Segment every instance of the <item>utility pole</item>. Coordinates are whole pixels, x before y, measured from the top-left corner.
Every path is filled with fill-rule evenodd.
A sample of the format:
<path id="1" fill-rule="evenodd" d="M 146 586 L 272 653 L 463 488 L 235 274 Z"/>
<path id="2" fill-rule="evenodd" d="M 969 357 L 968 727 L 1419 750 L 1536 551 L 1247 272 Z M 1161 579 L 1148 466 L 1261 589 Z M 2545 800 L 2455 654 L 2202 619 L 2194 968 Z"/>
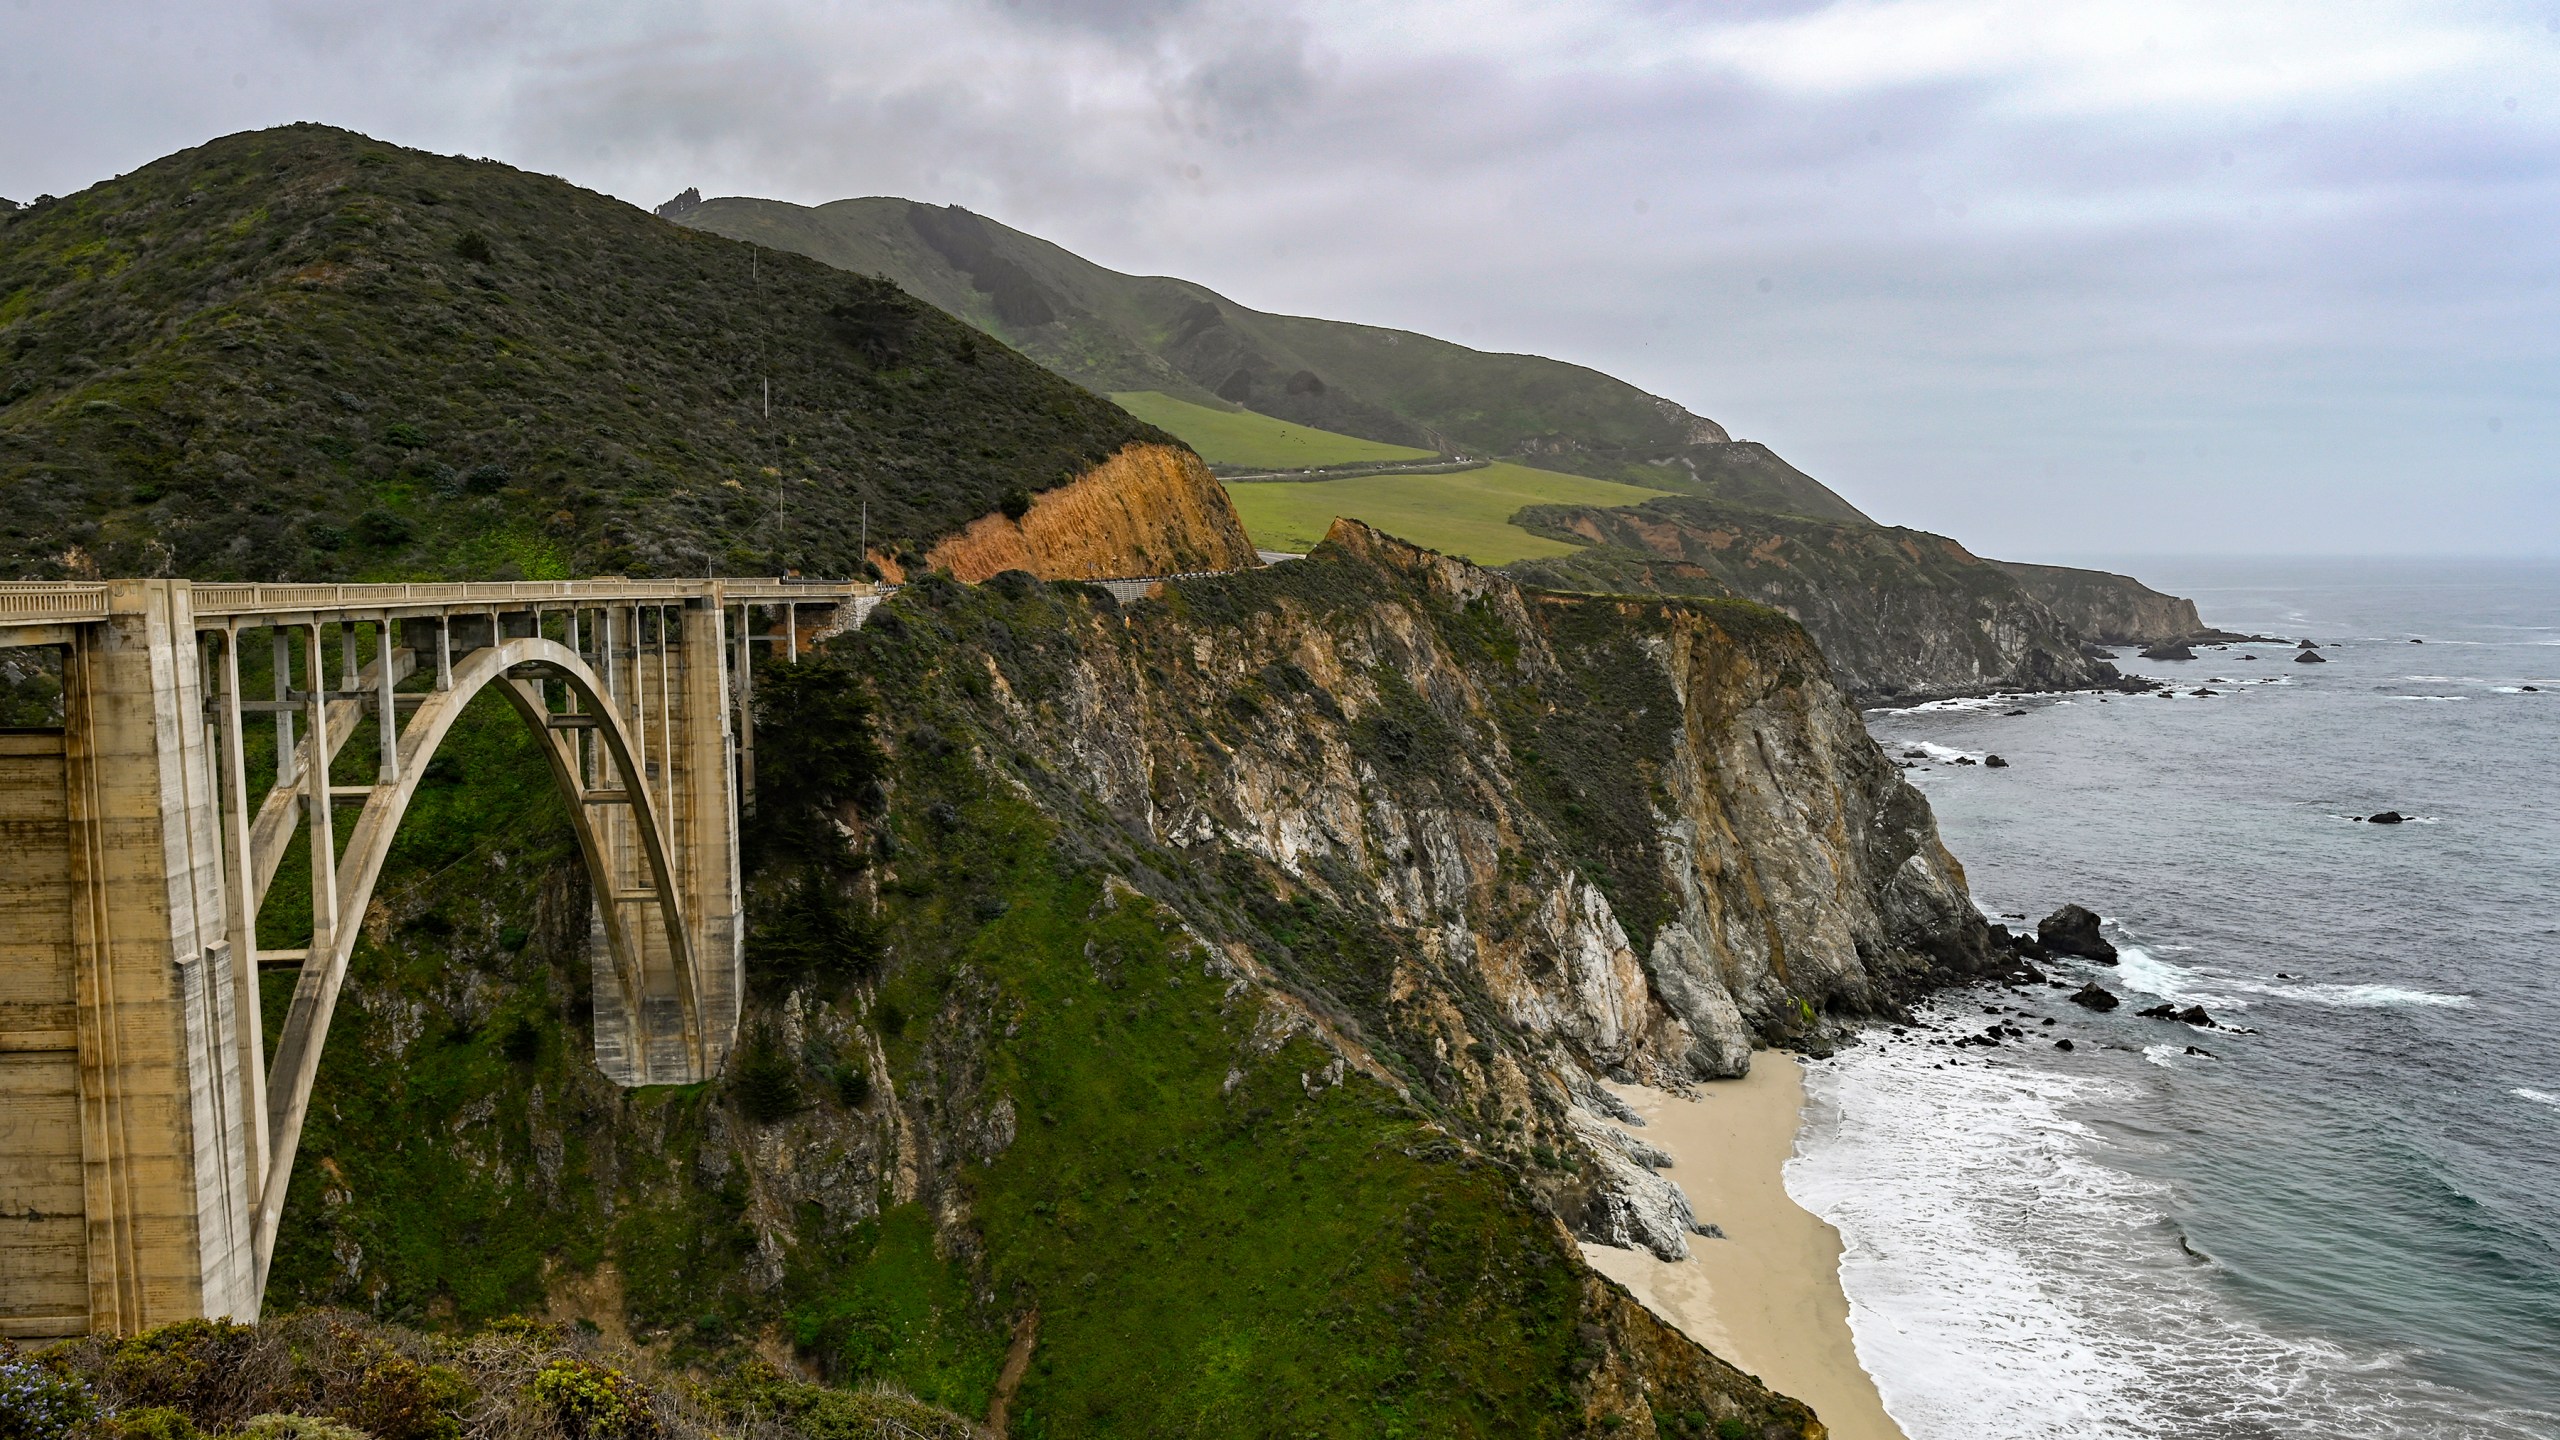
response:
<path id="1" fill-rule="evenodd" d="M 860 542 L 857 554 L 857 567 L 867 567 L 869 563 L 867 557 L 868 548 L 867 543 L 867 498 L 861 502 Z M 858 568 L 857 575 L 861 573 Z"/>

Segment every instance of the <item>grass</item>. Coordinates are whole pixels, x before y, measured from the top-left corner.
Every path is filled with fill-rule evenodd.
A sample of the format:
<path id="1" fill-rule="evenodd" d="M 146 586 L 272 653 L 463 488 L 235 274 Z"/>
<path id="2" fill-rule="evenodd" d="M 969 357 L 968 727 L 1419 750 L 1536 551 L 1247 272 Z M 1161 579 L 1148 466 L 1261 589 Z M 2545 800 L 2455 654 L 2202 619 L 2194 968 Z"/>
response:
<path id="1" fill-rule="evenodd" d="M 1290 423 L 1248 410 L 1220 410 L 1152 391 L 1118 392 L 1109 397 L 1129 413 L 1182 439 L 1212 464 L 1278 469 L 1431 459 L 1433 451 L 1372 441 Z"/>
<path id="2" fill-rule="evenodd" d="M 1525 506 L 1542 504 L 1633 505 L 1660 495 L 1660 491 L 1500 462 L 1481 469 L 1447 474 L 1370 476 L 1318 482 L 1259 482 L 1229 485 L 1228 491 L 1250 536 L 1262 548 L 1303 552 L 1315 546 L 1336 517 L 1355 518 L 1407 540 L 1485 565 L 1574 553 L 1576 546 L 1532 533 L 1510 523 L 1510 517 Z"/>

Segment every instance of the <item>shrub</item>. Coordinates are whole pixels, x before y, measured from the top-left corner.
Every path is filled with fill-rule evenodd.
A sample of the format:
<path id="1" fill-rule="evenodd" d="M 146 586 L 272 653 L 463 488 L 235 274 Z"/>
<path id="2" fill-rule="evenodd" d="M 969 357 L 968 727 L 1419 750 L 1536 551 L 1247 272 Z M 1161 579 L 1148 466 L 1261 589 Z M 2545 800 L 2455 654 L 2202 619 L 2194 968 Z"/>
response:
<path id="1" fill-rule="evenodd" d="M 772 1124 L 798 1113 L 804 1107 L 797 1067 L 766 1030 L 755 1031 L 739 1056 L 734 1084 L 741 1111 L 751 1123 Z"/>
<path id="2" fill-rule="evenodd" d="M 313 1383 L 313 1408 L 378 1440 L 455 1440 L 461 1431 L 455 1414 L 473 1399 L 473 1389 L 461 1373 L 446 1366 L 425 1364 L 345 1325 L 333 1325 L 328 1338 L 334 1343 Z"/>
<path id="3" fill-rule="evenodd" d="M 761 990 L 785 990 L 813 976 L 829 981 L 868 977 L 878 970 L 878 943 L 823 872 L 813 865 L 804 868 L 763 920 L 750 931 L 748 954 L 752 977 Z"/>
<path id="4" fill-rule="evenodd" d="M 239 1432 L 240 1440 L 371 1440 L 364 1432 L 337 1420 L 294 1414 L 270 1413 L 252 1417 Z"/>
<path id="5" fill-rule="evenodd" d="M 4 1340 L 0 1340 L 0 1440 L 61 1440 L 93 1417 L 96 1407 L 87 1387 L 77 1380 L 61 1374 L 45 1364 L 19 1354 Z"/>
<path id="6" fill-rule="evenodd" d="M 574 1358 L 564 1357 L 548 1361 L 532 1380 L 531 1391 L 536 1401 L 547 1408 L 574 1440 L 612 1440 L 616 1437 L 639 1437 L 655 1432 L 650 1396 L 646 1388 L 619 1371 Z"/>
<path id="7" fill-rule="evenodd" d="M 454 242 L 453 251 L 460 258 L 473 264 L 490 265 L 495 263 L 496 257 L 492 246 L 482 233 L 474 229 L 463 232 Z"/>
<path id="8" fill-rule="evenodd" d="M 1009 519 L 1019 521 L 1028 513 L 1032 506 L 1032 497 L 1028 490 L 1021 487 L 1016 487 L 1005 492 L 1000 501 L 1001 512 Z"/>
<path id="9" fill-rule="evenodd" d="M 283 1367 L 279 1356 L 262 1343 L 256 1328 L 226 1320 L 189 1319 L 158 1327 L 115 1344 L 104 1363 L 102 1388 L 130 1426 L 137 1410 L 164 1407 L 180 1410 L 205 1429 L 225 1429 L 267 1406 L 259 1403 L 264 1391 L 276 1383 Z"/>
<path id="10" fill-rule="evenodd" d="M 406 518 L 387 510 L 373 509 L 363 513 L 355 522 L 352 533 L 359 542 L 372 548 L 389 549 L 406 544 L 414 535 L 414 527 Z"/>
<path id="11" fill-rule="evenodd" d="M 203 1440 L 203 1433 L 184 1411 L 169 1406 L 147 1406 L 118 1412 L 95 1421 L 86 1431 L 87 1440 Z"/>

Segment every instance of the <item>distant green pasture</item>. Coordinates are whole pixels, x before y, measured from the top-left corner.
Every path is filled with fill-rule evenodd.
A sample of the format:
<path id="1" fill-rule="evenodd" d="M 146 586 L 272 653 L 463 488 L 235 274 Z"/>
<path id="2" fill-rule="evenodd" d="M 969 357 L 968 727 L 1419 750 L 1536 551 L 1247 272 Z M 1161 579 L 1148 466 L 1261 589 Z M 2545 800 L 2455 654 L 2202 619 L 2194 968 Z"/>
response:
<path id="1" fill-rule="evenodd" d="M 1212 464 L 1282 469 L 1433 458 L 1434 452 L 1372 441 L 1282 421 L 1256 412 L 1220 410 L 1151 391 L 1113 393 L 1110 398 L 1133 415 L 1179 437 Z"/>
<path id="2" fill-rule="evenodd" d="M 1378 475 L 1317 482 L 1251 482 L 1230 484 L 1227 489 L 1250 536 L 1260 548 L 1303 552 L 1319 541 L 1336 517 L 1349 517 L 1426 547 L 1488 565 L 1573 552 L 1576 547 L 1528 533 L 1508 521 L 1523 506 L 1537 504 L 1632 505 L 1665 492 L 1500 462 L 1484 468 L 1447 474 Z"/>

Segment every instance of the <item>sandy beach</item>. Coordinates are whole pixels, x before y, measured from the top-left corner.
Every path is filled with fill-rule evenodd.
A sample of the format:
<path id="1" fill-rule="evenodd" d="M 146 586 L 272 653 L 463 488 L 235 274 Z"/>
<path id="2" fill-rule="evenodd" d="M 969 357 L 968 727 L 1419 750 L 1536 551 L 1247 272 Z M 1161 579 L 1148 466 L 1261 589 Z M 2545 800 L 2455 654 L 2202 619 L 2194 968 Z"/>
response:
<path id="1" fill-rule="evenodd" d="M 1792 1055 L 1763 1050 L 1745 1079 L 1702 1084 L 1693 1099 L 1641 1086 L 1608 1087 L 1648 1122 L 1638 1133 L 1675 1159 L 1669 1176 L 1683 1187 L 1700 1221 L 1720 1226 L 1726 1238 L 1694 1238 L 1692 1260 L 1666 1264 L 1646 1252 L 1585 1244 L 1582 1251 L 1593 1267 L 1628 1287 L 1646 1305 L 1718 1354 L 1777 1390 L 1810 1403 L 1836 1440 L 1906 1440 L 1857 1360 L 1838 1274 L 1840 1243 L 1833 1228 L 1795 1204 L 1783 1187 L 1782 1168 L 1793 1153 L 1803 1100 L 1802 1071 Z"/>

